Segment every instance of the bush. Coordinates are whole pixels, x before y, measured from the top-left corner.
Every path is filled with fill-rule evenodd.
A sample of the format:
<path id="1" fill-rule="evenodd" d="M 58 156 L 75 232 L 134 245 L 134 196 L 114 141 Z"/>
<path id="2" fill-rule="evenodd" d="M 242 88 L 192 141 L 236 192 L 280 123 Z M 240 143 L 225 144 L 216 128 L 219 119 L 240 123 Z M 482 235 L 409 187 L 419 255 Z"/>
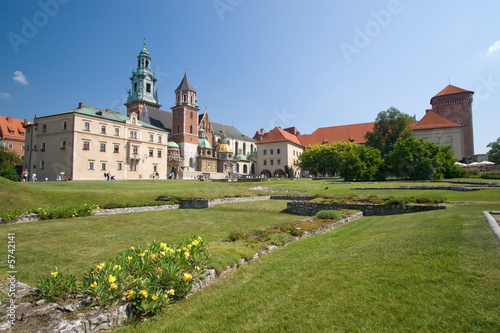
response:
<path id="1" fill-rule="evenodd" d="M 500 173 L 483 173 L 482 175 L 481 173 L 481 178 L 486 179 L 500 179 Z"/>
<path id="2" fill-rule="evenodd" d="M 343 214 L 336 210 L 322 210 L 316 214 L 317 219 L 335 220 L 339 220 L 343 218 Z"/>
<path id="3" fill-rule="evenodd" d="M 13 222 L 18 220 L 20 215 L 22 214 L 21 211 L 16 210 L 12 210 L 10 211 L 0 211 L 0 218 L 4 220 L 6 222 Z"/>
<path id="4" fill-rule="evenodd" d="M 96 209 L 100 209 L 99 205 L 89 204 L 76 204 L 72 205 L 60 206 L 56 206 L 45 208 L 38 208 L 33 210 L 32 213 L 37 213 L 42 220 L 56 219 L 65 218 L 79 217 L 88 216 L 92 215 Z"/>
<path id="5" fill-rule="evenodd" d="M 228 239 L 233 242 L 244 238 L 245 236 L 245 235 L 239 228 L 235 228 L 235 229 L 230 230 L 230 233 Z"/>

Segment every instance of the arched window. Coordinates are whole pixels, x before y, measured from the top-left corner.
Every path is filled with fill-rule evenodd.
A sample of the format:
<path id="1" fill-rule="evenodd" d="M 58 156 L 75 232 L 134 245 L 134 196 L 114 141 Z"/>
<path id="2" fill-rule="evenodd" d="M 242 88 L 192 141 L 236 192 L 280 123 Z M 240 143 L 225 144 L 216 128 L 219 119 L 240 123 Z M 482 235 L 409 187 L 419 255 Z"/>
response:
<path id="1" fill-rule="evenodd" d="M 187 102 L 187 96 L 185 93 L 183 96 L 183 102 Z"/>
<path id="2" fill-rule="evenodd" d="M 247 154 L 246 149 L 246 143 L 243 143 L 243 153 L 246 157 Z"/>
<path id="3" fill-rule="evenodd" d="M 191 157 L 189 161 L 189 166 L 190 168 L 194 168 L 194 159 Z"/>
<path id="4" fill-rule="evenodd" d="M 190 125 L 190 132 L 192 135 L 193 131 L 193 127 L 194 126 Z"/>
<path id="5" fill-rule="evenodd" d="M 248 168 L 246 164 L 243 166 L 243 173 L 246 174 L 248 173 Z"/>

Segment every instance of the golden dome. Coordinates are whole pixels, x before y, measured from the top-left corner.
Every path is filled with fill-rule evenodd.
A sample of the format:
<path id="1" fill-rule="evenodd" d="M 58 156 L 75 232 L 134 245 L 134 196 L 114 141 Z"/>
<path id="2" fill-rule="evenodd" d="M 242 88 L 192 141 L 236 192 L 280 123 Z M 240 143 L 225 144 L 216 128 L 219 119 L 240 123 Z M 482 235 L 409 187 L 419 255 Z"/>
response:
<path id="1" fill-rule="evenodd" d="M 216 148 L 216 153 L 232 153 L 232 150 L 229 144 L 225 143 L 220 143 Z"/>

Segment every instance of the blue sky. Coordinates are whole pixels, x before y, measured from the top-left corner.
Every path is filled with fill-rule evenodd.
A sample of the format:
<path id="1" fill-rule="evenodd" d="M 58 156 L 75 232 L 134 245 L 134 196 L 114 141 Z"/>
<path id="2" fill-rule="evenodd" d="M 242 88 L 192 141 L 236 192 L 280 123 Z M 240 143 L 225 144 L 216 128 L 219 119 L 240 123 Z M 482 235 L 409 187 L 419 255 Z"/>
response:
<path id="1" fill-rule="evenodd" d="M 174 91 L 187 69 L 190 81 L 197 91 L 201 112 L 207 107 L 212 121 L 232 125 L 251 137 L 257 129 L 295 126 L 305 135 L 320 127 L 375 121 L 377 113 L 392 106 L 420 119 L 430 107 L 429 100 L 449 83 L 475 92 L 473 110 L 475 153 L 487 153 L 486 145 L 499 137 L 500 73 L 500 5 L 499 1 L 435 1 L 395 0 L 371 1 L 296 0 L 282 1 L 273 0 L 141 1 L 54 0 L 22 1 L 0 0 L 0 115 L 32 120 L 35 114 L 42 116 L 76 108 L 79 102 L 102 109 L 109 108 L 125 112 L 126 91 L 130 88 L 130 76 L 145 37 L 158 80 L 159 99 L 165 111 L 174 105 Z"/>

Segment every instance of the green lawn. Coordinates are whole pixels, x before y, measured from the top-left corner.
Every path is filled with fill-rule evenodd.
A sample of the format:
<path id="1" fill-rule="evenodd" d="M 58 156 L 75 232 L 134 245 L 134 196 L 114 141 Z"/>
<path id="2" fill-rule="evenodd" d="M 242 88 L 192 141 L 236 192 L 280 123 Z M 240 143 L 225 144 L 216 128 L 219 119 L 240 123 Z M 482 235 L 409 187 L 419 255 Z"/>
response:
<path id="1" fill-rule="evenodd" d="M 381 331 L 402 332 L 500 332 L 500 245 L 482 214 L 482 210 L 500 210 L 500 189 L 489 189 L 473 192 L 430 190 L 386 190 L 382 188 L 409 185 L 439 185 L 431 183 L 390 182 L 373 184 L 347 184 L 325 185 L 324 181 L 300 180 L 276 180 L 266 183 L 217 183 L 190 181 L 152 181 L 37 183 L 13 183 L 0 180 L 0 210 L 71 203 L 148 202 L 160 195 L 207 198 L 258 194 L 251 187 L 257 186 L 305 191 L 309 194 L 367 194 L 403 196 L 440 195 L 454 202 L 446 210 L 380 217 L 365 217 L 322 235 L 309 237 L 282 248 L 225 276 L 189 299 L 169 307 L 165 314 L 146 322 L 122 328 L 123 332 L 307 332 L 343 331 L 377 332 Z M 264 201 L 218 205 L 204 210 L 171 210 L 155 212 L 100 216 L 5 225 L 0 225 L 0 232 L 4 235 L 0 255 L 7 258 L 7 233 L 16 233 L 16 266 L 20 280 L 31 285 L 57 267 L 61 273 L 80 275 L 96 263 L 109 259 L 132 245 L 141 245 L 155 240 L 173 243 L 195 234 L 209 241 L 214 267 L 220 269 L 238 262 L 241 257 L 250 258 L 258 249 L 258 245 L 241 242 L 218 243 L 236 228 L 247 231 L 294 221 L 304 218 L 283 213 L 286 201 Z M 381 187 L 378 191 L 350 190 L 350 187 Z M 0 271 L 7 272 L 5 261 L 0 263 Z"/>

